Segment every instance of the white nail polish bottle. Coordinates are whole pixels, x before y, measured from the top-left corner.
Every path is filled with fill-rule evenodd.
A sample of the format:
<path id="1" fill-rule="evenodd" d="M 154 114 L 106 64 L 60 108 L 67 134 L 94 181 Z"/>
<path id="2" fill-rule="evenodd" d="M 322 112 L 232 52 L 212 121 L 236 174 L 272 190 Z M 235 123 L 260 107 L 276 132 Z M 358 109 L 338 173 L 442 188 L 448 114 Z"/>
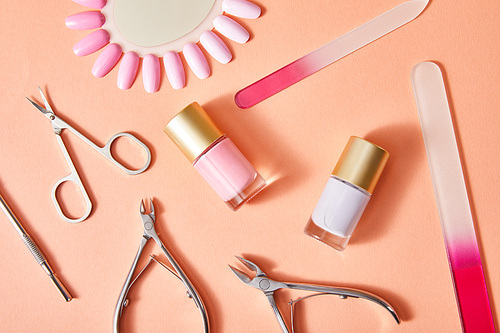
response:
<path id="1" fill-rule="evenodd" d="M 308 235 L 340 251 L 344 250 L 368 202 L 389 157 L 389 153 L 380 147 L 358 137 L 351 136 L 339 159 L 309 220 L 304 231 Z"/>

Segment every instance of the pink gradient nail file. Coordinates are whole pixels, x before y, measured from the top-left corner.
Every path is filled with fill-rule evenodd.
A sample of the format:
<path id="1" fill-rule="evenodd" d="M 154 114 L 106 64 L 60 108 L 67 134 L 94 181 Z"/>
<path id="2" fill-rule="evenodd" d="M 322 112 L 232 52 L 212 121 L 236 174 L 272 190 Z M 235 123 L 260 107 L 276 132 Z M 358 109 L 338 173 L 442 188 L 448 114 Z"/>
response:
<path id="1" fill-rule="evenodd" d="M 450 111 L 443 79 L 439 66 L 432 62 L 423 62 L 414 67 L 411 76 L 426 150 L 446 248 L 455 290 L 463 331 L 468 333 L 475 332 L 487 333 L 495 332 L 481 260 L 464 179 Z"/>
<path id="2" fill-rule="evenodd" d="M 250 107 L 268 98 L 338 60 L 409 22 L 416 18 L 424 10 L 427 5 L 429 0 L 410 0 L 395 7 L 381 15 L 345 34 L 327 44 L 278 70 L 262 79 L 239 91 L 235 96 L 235 101 L 238 106 L 245 109 Z"/>

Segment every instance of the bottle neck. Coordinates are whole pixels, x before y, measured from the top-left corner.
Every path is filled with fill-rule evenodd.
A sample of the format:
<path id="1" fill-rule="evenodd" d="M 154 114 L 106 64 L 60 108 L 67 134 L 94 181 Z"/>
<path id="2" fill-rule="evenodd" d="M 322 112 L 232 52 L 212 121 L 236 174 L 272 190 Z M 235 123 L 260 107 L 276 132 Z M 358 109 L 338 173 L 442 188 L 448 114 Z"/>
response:
<path id="1" fill-rule="evenodd" d="M 215 146 L 228 137 L 224 134 L 223 134 L 209 145 L 201 154 L 196 157 L 196 158 L 192 163 L 193 166 L 197 163 L 199 159 L 209 151 Z"/>
<path id="2" fill-rule="evenodd" d="M 344 183 L 344 184 L 353 188 L 369 196 L 372 194 L 362 188 L 347 181 L 334 175 L 331 175 L 331 178 L 335 179 L 340 182 Z"/>

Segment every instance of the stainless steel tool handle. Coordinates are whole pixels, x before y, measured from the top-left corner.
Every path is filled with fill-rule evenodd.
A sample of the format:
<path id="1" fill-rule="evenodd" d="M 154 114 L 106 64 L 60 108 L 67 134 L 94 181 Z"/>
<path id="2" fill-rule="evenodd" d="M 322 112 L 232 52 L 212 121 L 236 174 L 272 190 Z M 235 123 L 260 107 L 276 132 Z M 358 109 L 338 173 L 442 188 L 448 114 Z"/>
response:
<path id="1" fill-rule="evenodd" d="M 132 280 L 135 271 L 139 260 L 146 244 L 148 240 L 144 237 L 142 237 L 138 251 L 135 258 L 122 289 L 114 312 L 113 321 L 113 333 L 119 333 L 119 320 L 121 316 L 123 308 L 126 304 L 126 299 Z"/>
<path id="2" fill-rule="evenodd" d="M 77 223 L 82 221 L 86 219 L 90 214 L 92 210 L 92 203 L 87 193 L 83 184 L 75 167 L 70 156 L 62 139 L 60 135 L 56 135 L 57 140 L 62 151 L 66 161 L 69 167 L 71 172 L 68 176 L 64 177 L 57 181 L 52 190 L 52 198 L 53 202 L 56 207 L 57 211 L 61 218 L 67 222 L 73 223 Z M 77 218 L 72 218 L 67 216 L 62 209 L 60 204 L 57 198 L 57 190 L 60 185 L 67 181 L 74 183 L 79 189 L 84 199 L 86 207 L 86 211 L 81 217 Z"/>
<path id="3" fill-rule="evenodd" d="M 48 263 L 43 255 L 36 245 L 30 237 L 30 236 L 26 234 L 22 236 L 23 241 L 37 261 L 47 274 L 52 281 L 55 286 L 61 294 L 66 301 L 68 302 L 72 300 L 72 296 L 55 274 Z"/>
<path id="4" fill-rule="evenodd" d="M 67 302 L 71 301 L 72 297 L 68 290 L 64 286 L 54 273 L 43 255 L 34 242 L 27 233 L 0 194 L 0 206 L 7 216 L 20 235 L 24 243 L 28 248 L 36 260 L 42 267 L 46 273 L 47 273 L 58 290 Z"/>
<path id="5" fill-rule="evenodd" d="M 99 152 L 108 159 L 128 174 L 133 175 L 140 174 L 148 168 L 151 161 L 151 153 L 148 147 L 141 141 L 133 135 L 129 133 L 124 132 L 122 133 L 118 133 L 112 136 L 109 140 L 104 147 L 98 149 Z M 121 137 L 126 137 L 130 139 L 136 143 L 143 148 L 147 155 L 146 163 L 140 168 L 135 170 L 127 168 L 127 167 L 114 158 L 111 151 L 111 147 L 114 141 Z"/>
<path id="6" fill-rule="evenodd" d="M 132 175 L 139 174 L 146 170 L 148 168 L 151 161 L 151 153 L 149 148 L 145 144 L 132 134 L 124 132 L 113 135 L 103 147 L 98 146 L 84 135 L 60 118 L 56 117 L 53 121 L 53 126 L 55 125 L 59 129 L 68 129 L 79 138 L 93 148 L 102 155 L 128 174 Z M 111 147 L 115 140 L 121 137 L 126 137 L 130 139 L 136 143 L 145 151 L 147 156 L 145 164 L 140 168 L 136 170 L 130 169 L 125 166 L 118 161 L 113 156 L 111 152 Z"/>
<path id="7" fill-rule="evenodd" d="M 289 333 L 289 331 L 286 325 L 286 323 L 279 310 L 279 309 L 276 304 L 273 294 L 267 294 L 266 292 L 266 296 L 275 314 L 278 321 L 283 332 L 284 333 Z"/>
<path id="8" fill-rule="evenodd" d="M 10 221 L 15 228 L 18 233 L 22 237 L 27 234 L 26 232 L 10 208 L 1 195 L 0 196 L 0 205 L 2 209 L 7 216 Z"/>
<path id="9" fill-rule="evenodd" d="M 22 237 L 22 239 L 25 244 L 28 248 L 38 263 L 38 264 L 43 265 L 46 261 L 45 257 L 43 255 L 37 247 L 32 240 L 29 235 L 25 234 Z"/>
<path id="10" fill-rule="evenodd" d="M 359 298 L 374 302 L 389 311 L 398 324 L 400 323 L 399 317 L 394 309 L 388 302 L 381 298 L 373 294 L 363 291 L 355 289 L 347 288 L 340 288 L 315 285 L 302 284 L 286 283 L 286 286 L 290 289 L 310 291 L 321 293 L 325 293 L 330 294 L 337 295 L 342 298 Z"/>
<path id="11" fill-rule="evenodd" d="M 195 288 L 190 281 L 176 261 L 174 257 L 170 253 L 163 244 L 159 238 L 156 233 L 153 237 L 155 241 L 161 249 L 176 272 L 184 285 L 188 292 L 188 296 L 193 299 L 199 311 L 202 318 L 204 333 L 209 333 L 210 329 L 208 317 L 206 309 L 204 304 L 201 298 Z"/>

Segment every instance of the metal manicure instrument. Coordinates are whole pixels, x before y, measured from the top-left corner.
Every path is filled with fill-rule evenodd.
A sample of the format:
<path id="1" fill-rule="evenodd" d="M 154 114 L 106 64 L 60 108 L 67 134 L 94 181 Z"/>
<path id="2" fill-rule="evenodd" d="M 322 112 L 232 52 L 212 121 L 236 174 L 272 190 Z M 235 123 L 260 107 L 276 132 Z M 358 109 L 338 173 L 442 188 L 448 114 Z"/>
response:
<path id="1" fill-rule="evenodd" d="M 25 244 L 28 248 L 38 263 L 44 270 L 50 278 L 53 283 L 66 301 L 68 302 L 72 300 L 72 296 L 55 274 L 47 261 L 35 243 L 28 234 L 2 197 L 0 194 L 0 207 L 4 212 L 13 225 Z"/>
<path id="2" fill-rule="evenodd" d="M 67 129 L 93 148 L 102 155 L 119 167 L 128 174 L 132 175 L 139 174 L 147 169 L 151 161 L 151 154 L 149 148 L 142 142 L 130 133 L 118 133 L 112 136 L 106 144 L 102 147 L 97 146 L 89 139 L 56 115 L 39 87 L 40 93 L 45 105 L 45 109 L 27 97 L 28 101 L 50 120 L 58 143 L 63 153 L 67 163 L 71 171 L 71 173 L 57 181 L 52 190 L 52 199 L 61 218 L 67 222 L 76 223 L 83 221 L 90 215 L 92 208 L 92 204 L 64 143 L 61 136 L 62 130 Z M 126 137 L 134 141 L 145 150 L 147 157 L 145 164 L 139 169 L 135 170 L 129 169 L 114 158 L 111 152 L 111 147 L 114 141 L 121 137 Z M 78 186 L 84 198 L 86 205 L 86 210 L 82 217 L 76 218 L 72 218 L 65 215 L 57 198 L 56 193 L 58 186 L 67 181 L 72 182 Z"/>
<path id="3" fill-rule="evenodd" d="M 381 298 L 373 294 L 364 291 L 353 289 L 304 284 L 288 283 L 278 281 L 270 279 L 255 263 L 241 257 L 236 256 L 247 268 L 256 273 L 254 277 L 250 278 L 247 274 L 229 265 L 234 274 L 244 283 L 261 291 L 265 294 L 273 310 L 284 333 L 289 333 L 287 325 L 275 301 L 274 294 L 275 290 L 284 289 L 303 290 L 326 294 L 338 295 L 341 299 L 354 298 L 359 298 L 371 301 L 385 308 L 391 314 L 399 325 L 400 319 L 391 305 Z M 293 321 L 292 323 L 292 333 L 293 333 Z"/>
<path id="4" fill-rule="evenodd" d="M 210 331 L 207 311 L 201 298 L 197 291 L 176 261 L 166 248 L 159 237 L 155 229 L 155 212 L 152 199 L 150 199 L 150 214 L 146 213 L 144 201 L 141 201 L 140 210 L 140 215 L 142 220 L 144 231 L 138 251 L 121 292 L 115 309 L 113 321 L 113 327 L 114 333 L 119 333 L 119 322 L 124 306 L 128 305 L 128 301 L 126 298 L 132 284 L 135 280 L 132 279 L 143 250 L 148 240 L 152 238 L 161 249 L 167 258 L 173 268 L 173 271 L 168 269 L 173 273 L 181 280 L 187 290 L 187 294 L 189 298 L 193 299 L 201 315 L 204 329 L 204 333 L 208 333 Z M 152 259 L 156 261 L 153 256 Z"/>

